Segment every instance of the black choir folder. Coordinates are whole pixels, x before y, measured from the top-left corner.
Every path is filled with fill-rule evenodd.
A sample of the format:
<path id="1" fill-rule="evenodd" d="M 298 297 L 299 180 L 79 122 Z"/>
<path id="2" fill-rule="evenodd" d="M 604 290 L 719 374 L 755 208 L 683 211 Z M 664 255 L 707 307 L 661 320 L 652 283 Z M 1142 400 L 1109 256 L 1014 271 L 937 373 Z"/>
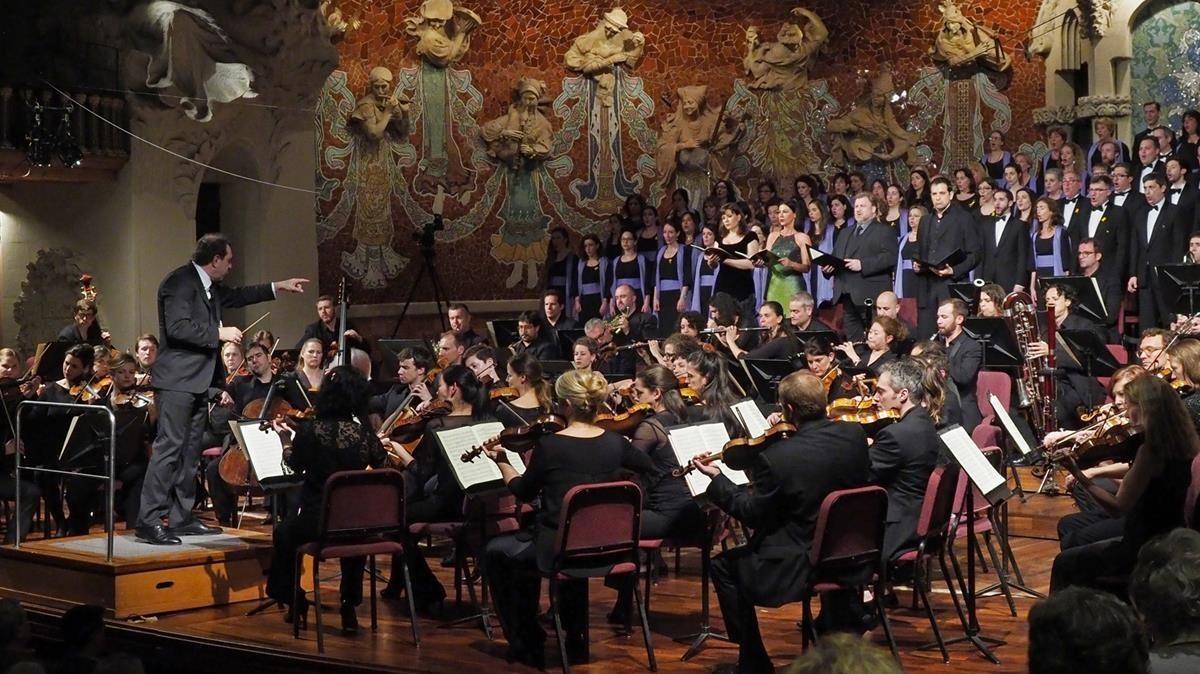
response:
<path id="1" fill-rule="evenodd" d="M 913 261 L 930 270 L 946 266 L 954 267 L 966 260 L 966 253 L 961 249 L 955 249 L 955 250 L 937 262 L 922 260 L 915 257 Z"/>
<path id="2" fill-rule="evenodd" d="M 500 434 L 504 429 L 503 423 L 495 422 L 487 422 L 457 428 L 437 430 L 434 434 L 461 489 L 468 494 L 499 489 L 505 487 L 501 470 L 491 458 L 482 453 L 466 463 L 461 459 L 462 455 L 476 447 L 483 445 L 485 441 Z M 519 453 L 505 450 L 510 464 L 520 474 L 525 473 L 526 467 Z"/>
<path id="3" fill-rule="evenodd" d="M 812 263 L 821 266 L 829 266 L 837 270 L 845 269 L 846 261 L 829 253 L 824 252 L 812 246 L 807 246 Z"/>

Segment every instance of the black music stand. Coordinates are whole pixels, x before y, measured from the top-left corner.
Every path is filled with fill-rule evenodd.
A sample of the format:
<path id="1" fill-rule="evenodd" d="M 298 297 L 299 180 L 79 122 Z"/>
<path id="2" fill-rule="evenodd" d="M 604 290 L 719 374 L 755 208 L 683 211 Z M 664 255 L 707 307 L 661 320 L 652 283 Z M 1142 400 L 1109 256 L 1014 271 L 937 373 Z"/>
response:
<path id="1" fill-rule="evenodd" d="M 568 360 L 544 360 L 540 362 L 542 367 L 544 378 L 551 380 L 574 368 L 573 362 Z"/>
<path id="2" fill-rule="evenodd" d="M 581 327 L 576 329 L 560 329 L 556 330 L 558 342 L 558 347 L 561 353 L 569 359 L 573 357 L 574 345 L 577 340 L 586 336 L 586 331 Z"/>
<path id="3" fill-rule="evenodd" d="M 1012 330 L 1005 319 L 992 317 L 969 317 L 964 320 L 963 329 L 968 336 L 980 342 L 983 347 L 983 367 L 1011 369 L 1021 367 L 1025 361 Z"/>
<path id="4" fill-rule="evenodd" d="M 747 359 L 741 359 L 742 366 L 761 399 L 769 404 L 775 404 L 777 400 L 777 388 L 781 379 L 795 371 L 790 360 L 764 359 Z"/>
<path id="5" fill-rule="evenodd" d="M 518 321 L 510 319 L 497 319 L 486 322 L 487 330 L 496 349 L 503 351 L 508 347 L 512 346 L 519 340 Z M 502 359 L 507 362 L 508 356 Z"/>
<path id="6" fill-rule="evenodd" d="M 41 352 L 40 356 L 35 358 L 37 362 L 37 368 L 35 374 L 45 382 L 52 382 L 62 378 L 62 365 L 68 350 L 76 344 L 69 342 L 62 342 L 56 341 L 37 345 Z"/>
<path id="7" fill-rule="evenodd" d="M 820 330 L 811 330 L 809 331 L 801 331 L 793 333 L 794 338 L 799 342 L 801 354 L 809 342 L 814 342 L 831 345 L 840 342 L 838 334 L 832 331 Z"/>
<path id="8" fill-rule="evenodd" d="M 1102 326 L 1107 326 L 1109 315 L 1097 277 L 1077 276 L 1064 276 L 1060 277 L 1038 278 L 1039 296 L 1044 297 L 1047 289 L 1052 286 L 1059 285 L 1069 287 L 1076 293 L 1076 301 L 1072 304 L 1072 308 L 1077 310 L 1080 315 Z"/>
<path id="9" fill-rule="evenodd" d="M 1162 304 L 1173 313 L 1194 317 L 1200 309 L 1200 265 L 1186 264 L 1157 265 L 1155 269 L 1158 286 L 1157 290 L 1163 299 Z"/>
<path id="10" fill-rule="evenodd" d="M 978 309 L 979 296 L 982 285 L 977 285 L 973 282 L 953 282 L 948 284 L 948 290 L 952 298 L 960 299 L 967 304 L 971 313 L 975 313 Z"/>
<path id="11" fill-rule="evenodd" d="M 1064 344 L 1077 362 L 1081 371 L 1088 377 L 1111 377 L 1121 366 L 1109 350 L 1107 344 L 1092 330 L 1059 330 L 1058 337 Z"/>

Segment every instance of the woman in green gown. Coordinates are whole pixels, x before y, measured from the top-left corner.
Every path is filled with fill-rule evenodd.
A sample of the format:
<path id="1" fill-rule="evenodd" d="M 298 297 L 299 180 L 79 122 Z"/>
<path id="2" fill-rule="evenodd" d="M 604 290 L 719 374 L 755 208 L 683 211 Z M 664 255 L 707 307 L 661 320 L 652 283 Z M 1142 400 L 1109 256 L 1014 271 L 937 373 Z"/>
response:
<path id="1" fill-rule="evenodd" d="M 781 306 L 786 306 L 796 292 L 806 289 L 804 274 L 809 271 L 811 264 L 808 247 L 812 245 L 810 237 L 796 228 L 799 205 L 792 201 L 785 201 L 779 207 L 779 228 L 771 232 L 767 241 L 766 248 L 779 257 L 778 262 L 769 266 L 769 277 L 765 300 L 779 302 Z"/>

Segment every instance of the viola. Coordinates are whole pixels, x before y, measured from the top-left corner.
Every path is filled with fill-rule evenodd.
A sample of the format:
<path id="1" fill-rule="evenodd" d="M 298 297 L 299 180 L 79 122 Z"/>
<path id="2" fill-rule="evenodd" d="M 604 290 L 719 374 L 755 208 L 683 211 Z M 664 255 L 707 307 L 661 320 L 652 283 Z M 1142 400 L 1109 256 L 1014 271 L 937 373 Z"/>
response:
<path id="1" fill-rule="evenodd" d="M 559 432 L 567 427 L 567 420 L 563 417 L 556 414 L 548 414 L 539 417 L 529 424 L 505 429 L 498 435 L 482 444 L 463 453 L 460 457 L 461 462 L 467 463 L 482 455 L 484 451 L 493 449 L 498 446 L 502 446 L 511 451 L 526 451 L 542 436 Z"/>
<path id="2" fill-rule="evenodd" d="M 597 426 L 605 430 L 619 433 L 623 435 L 628 435 L 650 415 L 654 412 L 648 403 L 636 403 L 620 413 L 608 413 L 597 415 L 593 422 Z"/>
<path id="3" fill-rule="evenodd" d="M 695 463 L 710 465 L 717 461 L 722 461 L 732 469 L 745 470 L 751 467 L 758 454 L 778 441 L 788 438 L 798 430 L 794 425 L 782 421 L 768 429 L 763 435 L 753 438 L 737 438 L 727 441 L 720 451 L 698 458 L 684 466 L 671 471 L 674 477 L 684 477 L 696 469 Z"/>
<path id="4" fill-rule="evenodd" d="M 884 409 L 870 397 L 860 395 L 849 398 L 842 398 L 836 399 L 827 406 L 827 416 L 830 420 L 863 424 L 868 425 L 887 420 L 893 421 L 899 419 L 899 412 L 895 410 Z"/>
<path id="5" fill-rule="evenodd" d="M 433 400 L 426 407 L 419 411 L 410 408 L 402 411 L 392 419 L 390 425 L 385 423 L 380 429 L 379 435 L 383 437 L 393 437 L 402 443 L 409 442 L 418 438 L 424 433 L 426 425 L 430 419 L 449 414 L 452 409 L 452 405 L 449 401 Z"/>

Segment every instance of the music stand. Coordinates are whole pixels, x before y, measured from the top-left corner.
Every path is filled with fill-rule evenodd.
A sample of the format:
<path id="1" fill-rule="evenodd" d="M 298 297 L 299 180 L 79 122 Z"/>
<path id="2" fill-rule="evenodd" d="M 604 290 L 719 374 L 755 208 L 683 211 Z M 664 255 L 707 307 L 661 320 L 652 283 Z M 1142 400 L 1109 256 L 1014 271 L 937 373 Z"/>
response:
<path id="1" fill-rule="evenodd" d="M 1084 374 L 1089 377 L 1111 377 L 1121 366 L 1109 350 L 1107 344 L 1094 332 L 1090 330 L 1059 330 L 1058 336 L 1078 363 Z"/>
<path id="2" fill-rule="evenodd" d="M 1174 313 L 1193 317 L 1200 309 L 1200 265 L 1186 264 L 1157 265 L 1155 269 L 1158 286 L 1157 290 L 1163 299 L 1163 304 Z"/>
<path id="3" fill-rule="evenodd" d="M 543 360 L 541 363 L 544 377 L 548 379 L 553 379 L 574 368 L 573 362 L 565 360 Z"/>
<path id="4" fill-rule="evenodd" d="M 964 320 L 963 329 L 968 336 L 980 342 L 984 349 L 983 367 L 1008 368 L 1016 368 L 1024 365 L 1024 358 L 1010 327 L 1005 319 L 992 317 L 969 317 Z"/>
<path id="5" fill-rule="evenodd" d="M 777 393 L 778 385 L 781 379 L 794 371 L 791 360 L 763 359 L 747 359 L 741 359 L 742 366 L 761 399 L 769 404 L 775 404 L 777 400 Z"/>
<path id="6" fill-rule="evenodd" d="M 1108 324 L 1108 311 L 1096 277 L 1078 276 L 1066 276 L 1062 277 L 1038 278 L 1040 296 L 1044 297 L 1048 288 L 1055 285 L 1060 285 L 1071 288 L 1076 293 L 1076 300 L 1072 306 L 1084 317 L 1103 326 Z"/>
<path id="7" fill-rule="evenodd" d="M 35 374 L 45 382 L 51 382 L 62 378 L 62 365 L 68 350 L 76 344 L 56 341 L 37 345 L 38 352 L 34 355 L 36 365 Z"/>
<path id="8" fill-rule="evenodd" d="M 577 340 L 586 336 L 586 331 L 580 327 L 576 329 L 559 329 L 556 331 L 560 353 L 569 356 L 573 356 L 574 344 Z"/>
<path id="9" fill-rule="evenodd" d="M 386 382 L 394 382 L 399 360 L 399 353 L 406 348 L 421 349 L 433 356 L 433 352 L 428 341 L 421 339 L 380 339 L 376 342 L 381 346 L 380 353 L 381 375 L 375 380 Z"/>
<path id="10" fill-rule="evenodd" d="M 488 332 L 492 342 L 498 350 L 504 350 L 514 344 L 519 340 L 518 321 L 510 319 L 497 319 L 486 322 Z"/>
<path id="11" fill-rule="evenodd" d="M 948 284 L 948 289 L 952 298 L 960 299 L 967 304 L 971 312 L 977 311 L 980 291 L 982 286 L 971 282 L 953 282 Z"/>

